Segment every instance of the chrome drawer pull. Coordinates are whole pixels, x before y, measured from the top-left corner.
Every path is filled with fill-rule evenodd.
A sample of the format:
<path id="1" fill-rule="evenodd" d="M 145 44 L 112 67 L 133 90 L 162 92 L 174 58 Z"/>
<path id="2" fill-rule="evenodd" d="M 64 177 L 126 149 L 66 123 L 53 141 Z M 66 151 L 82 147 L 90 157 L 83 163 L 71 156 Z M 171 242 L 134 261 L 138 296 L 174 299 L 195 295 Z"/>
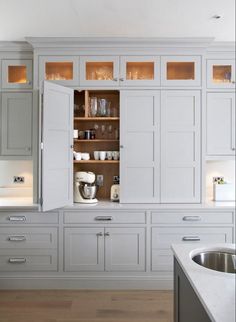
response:
<path id="1" fill-rule="evenodd" d="M 197 236 L 186 236 L 181 239 L 184 241 L 200 241 L 200 238 Z"/>
<path id="2" fill-rule="evenodd" d="M 9 216 L 8 219 L 10 221 L 26 221 L 26 217 L 24 216 Z"/>
<path id="3" fill-rule="evenodd" d="M 24 236 L 9 236 L 8 239 L 9 241 L 13 241 L 16 242 L 14 241 L 18 242 L 22 241 L 26 241 L 26 237 Z"/>
<path id="4" fill-rule="evenodd" d="M 98 221 L 112 221 L 113 219 L 113 217 L 111 216 L 99 216 L 95 217 L 95 220 Z"/>
<path id="5" fill-rule="evenodd" d="M 184 221 L 201 221 L 201 217 L 199 216 L 185 216 L 181 219 Z"/>
<path id="6" fill-rule="evenodd" d="M 16 264 L 26 263 L 26 258 L 9 258 L 9 263 Z"/>

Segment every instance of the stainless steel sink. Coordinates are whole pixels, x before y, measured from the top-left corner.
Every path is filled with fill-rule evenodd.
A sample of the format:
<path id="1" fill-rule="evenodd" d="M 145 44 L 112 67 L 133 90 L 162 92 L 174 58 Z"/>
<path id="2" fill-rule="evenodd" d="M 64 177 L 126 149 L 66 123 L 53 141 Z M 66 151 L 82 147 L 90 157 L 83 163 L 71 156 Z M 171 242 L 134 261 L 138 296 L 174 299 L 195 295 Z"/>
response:
<path id="1" fill-rule="evenodd" d="M 229 273 L 236 273 L 236 257 L 235 253 L 220 251 L 207 251 L 196 254 L 192 259 L 195 263 L 196 263 L 206 268 L 217 271 Z"/>

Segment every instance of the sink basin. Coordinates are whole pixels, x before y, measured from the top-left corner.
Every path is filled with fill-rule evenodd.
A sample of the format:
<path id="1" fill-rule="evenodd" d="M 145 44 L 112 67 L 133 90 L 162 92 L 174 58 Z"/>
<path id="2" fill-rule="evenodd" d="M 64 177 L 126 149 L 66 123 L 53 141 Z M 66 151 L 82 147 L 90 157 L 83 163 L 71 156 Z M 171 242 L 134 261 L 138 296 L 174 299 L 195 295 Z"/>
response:
<path id="1" fill-rule="evenodd" d="M 221 272 L 230 273 L 236 273 L 236 256 L 235 254 L 228 251 L 227 252 L 221 251 L 207 251 L 196 254 L 192 259 L 195 263 L 196 263 L 206 268 L 217 271 Z"/>

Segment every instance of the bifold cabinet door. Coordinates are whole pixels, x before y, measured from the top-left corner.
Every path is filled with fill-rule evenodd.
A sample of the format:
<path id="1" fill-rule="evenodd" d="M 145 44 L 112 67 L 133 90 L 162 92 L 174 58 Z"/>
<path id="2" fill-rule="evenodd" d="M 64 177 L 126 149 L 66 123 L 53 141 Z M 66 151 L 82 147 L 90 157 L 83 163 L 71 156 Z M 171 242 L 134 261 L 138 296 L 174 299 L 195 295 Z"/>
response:
<path id="1" fill-rule="evenodd" d="M 160 179 L 160 93 L 157 91 L 145 90 L 147 91 L 121 91 L 120 116 L 121 114 L 120 133 L 120 140 L 121 144 L 120 155 L 121 164 L 120 169 L 120 174 L 121 190 L 120 201 L 124 203 L 143 203 L 147 202 L 154 203 L 160 201 L 159 193 Z"/>
<path id="2" fill-rule="evenodd" d="M 32 152 L 32 93 L 2 93 L 2 97 L 1 138 L 1 154 L 5 156 L 30 156 Z"/>
<path id="3" fill-rule="evenodd" d="M 42 156 L 42 210 L 45 211 L 66 206 L 73 203 L 73 118 L 73 99 L 74 93 L 72 89 L 48 82 L 44 82 L 42 121 L 42 141 L 43 145 Z"/>
<path id="4" fill-rule="evenodd" d="M 235 93 L 207 93 L 207 119 L 206 123 L 207 129 L 207 156 L 231 156 L 235 155 Z"/>
<path id="5" fill-rule="evenodd" d="M 200 106 L 200 91 L 171 91 L 162 91 L 161 104 L 161 191 L 161 202 L 174 203 L 200 203 L 201 163 L 201 153 L 200 149 L 201 145 L 200 136 L 201 122 L 200 117 L 201 113 Z"/>
<path id="6" fill-rule="evenodd" d="M 65 260 L 64 265 L 65 271 L 104 271 L 104 228 L 98 228 L 65 228 Z"/>

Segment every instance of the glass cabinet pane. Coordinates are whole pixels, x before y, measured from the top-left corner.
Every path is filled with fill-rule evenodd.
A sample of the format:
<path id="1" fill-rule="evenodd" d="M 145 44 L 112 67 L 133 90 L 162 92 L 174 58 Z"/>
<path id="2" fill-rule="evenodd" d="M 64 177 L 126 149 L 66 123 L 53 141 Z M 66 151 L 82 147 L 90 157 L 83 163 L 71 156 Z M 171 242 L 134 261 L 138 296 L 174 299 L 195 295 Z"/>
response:
<path id="1" fill-rule="evenodd" d="M 231 83 L 232 79 L 232 75 L 231 71 L 232 67 L 231 65 L 213 65 L 213 83 Z"/>
<path id="2" fill-rule="evenodd" d="M 13 66 L 9 65 L 8 68 L 8 83 L 26 84 L 28 82 L 27 77 L 27 67 L 24 65 Z"/>
<path id="3" fill-rule="evenodd" d="M 45 65 L 45 79 L 48 80 L 73 80 L 73 62 L 46 62 Z"/>
<path id="4" fill-rule="evenodd" d="M 126 79 L 129 80 L 154 80 L 154 62 L 127 62 L 126 65 Z"/>
<path id="5" fill-rule="evenodd" d="M 114 66 L 113 62 L 86 62 L 86 80 L 104 81 L 109 80 L 113 80 L 114 70 Z"/>
<path id="6" fill-rule="evenodd" d="M 195 76 L 195 63 L 193 62 L 167 62 L 167 80 L 194 80 Z"/>

